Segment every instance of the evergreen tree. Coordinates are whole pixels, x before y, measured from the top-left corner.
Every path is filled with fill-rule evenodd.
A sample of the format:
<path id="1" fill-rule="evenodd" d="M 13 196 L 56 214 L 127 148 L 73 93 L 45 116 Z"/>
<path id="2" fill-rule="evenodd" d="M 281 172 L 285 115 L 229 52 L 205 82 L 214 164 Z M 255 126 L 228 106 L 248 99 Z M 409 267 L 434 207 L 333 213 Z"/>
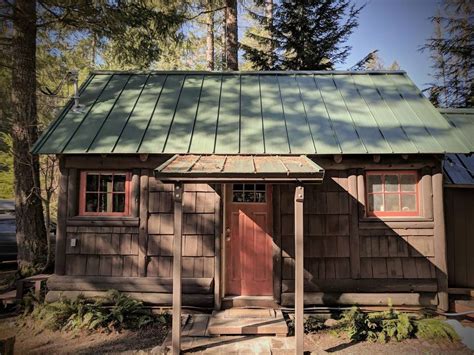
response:
<path id="1" fill-rule="evenodd" d="M 119 61 L 133 62 L 140 59 L 142 63 L 152 63 L 159 57 L 160 51 L 157 41 L 173 34 L 183 20 L 182 12 L 159 5 L 159 1 L 147 0 L 114 2 L 106 0 L 92 1 L 28 0 L 3 1 L 0 5 L 0 17 L 2 29 L 1 43 L 3 56 L 0 60 L 0 64 L 10 70 L 9 89 L 8 87 L 10 110 L 2 109 L 2 117 L 5 113 L 12 117 L 8 126 L 12 142 L 12 150 L 15 184 L 16 231 L 20 272 L 26 274 L 41 270 L 47 262 L 48 251 L 39 168 L 39 158 L 30 153 L 32 145 L 38 138 L 39 117 L 37 108 L 41 107 L 37 99 L 37 83 L 39 63 L 37 46 L 45 39 L 52 40 L 59 38 L 66 39 L 62 43 L 70 46 L 75 44 L 78 38 L 90 37 L 100 43 L 108 43 L 115 42 L 116 53 L 120 53 Z M 124 36 L 133 35 L 128 41 L 123 41 Z M 60 56 L 62 52 L 56 52 L 52 49 L 53 55 Z M 92 61 L 96 60 L 93 54 Z"/>
<path id="2" fill-rule="evenodd" d="M 469 0 L 444 0 L 443 9 L 431 19 L 435 27 L 433 37 L 429 38 L 422 50 L 429 50 L 431 54 L 432 64 L 434 71 L 433 77 L 434 81 L 430 84 L 429 97 L 435 105 L 447 107 L 473 107 L 474 71 L 473 57 L 474 49 L 474 3 Z"/>
<path id="3" fill-rule="evenodd" d="M 256 33 L 248 34 L 260 44 L 256 47 L 244 46 L 244 57 L 251 62 L 256 69 L 307 70 L 323 70 L 332 69 L 336 63 L 343 63 L 352 48 L 345 43 L 353 31 L 358 25 L 358 16 L 363 6 L 358 7 L 351 4 L 349 0 L 309 0 L 293 1 L 283 1 L 273 6 L 273 15 L 270 22 L 269 16 L 256 15 L 255 17 L 266 31 L 267 36 Z M 266 48 L 274 48 L 274 51 L 267 51 Z"/>

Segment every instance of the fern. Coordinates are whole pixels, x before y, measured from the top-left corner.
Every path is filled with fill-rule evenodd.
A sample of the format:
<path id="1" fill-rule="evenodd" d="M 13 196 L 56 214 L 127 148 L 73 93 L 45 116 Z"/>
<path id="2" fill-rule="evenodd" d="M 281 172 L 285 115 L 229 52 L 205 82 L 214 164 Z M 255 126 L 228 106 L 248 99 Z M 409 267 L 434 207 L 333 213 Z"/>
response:
<path id="1" fill-rule="evenodd" d="M 455 341 L 459 340 L 459 336 L 455 331 L 449 324 L 445 323 L 438 319 L 428 318 L 415 321 L 415 325 L 416 329 L 415 334 L 417 338 L 425 339 L 430 340 L 446 340 Z"/>

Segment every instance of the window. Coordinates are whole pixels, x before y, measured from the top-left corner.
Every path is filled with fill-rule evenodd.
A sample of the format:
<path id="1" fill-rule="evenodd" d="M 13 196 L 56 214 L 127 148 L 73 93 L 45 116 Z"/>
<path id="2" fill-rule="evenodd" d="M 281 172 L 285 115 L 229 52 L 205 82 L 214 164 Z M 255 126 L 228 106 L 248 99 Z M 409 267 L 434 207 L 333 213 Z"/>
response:
<path id="1" fill-rule="evenodd" d="M 266 184 L 233 184 L 233 197 L 232 202 L 248 203 L 266 203 Z"/>
<path id="2" fill-rule="evenodd" d="M 418 176 L 416 171 L 387 171 L 383 172 L 375 171 L 366 173 L 366 181 L 368 208 L 367 213 L 370 216 L 415 216 L 419 215 L 418 189 Z"/>
<path id="3" fill-rule="evenodd" d="M 82 172 L 80 184 L 80 215 L 108 215 L 123 216 L 129 214 L 129 194 L 130 174 L 118 172 Z"/>

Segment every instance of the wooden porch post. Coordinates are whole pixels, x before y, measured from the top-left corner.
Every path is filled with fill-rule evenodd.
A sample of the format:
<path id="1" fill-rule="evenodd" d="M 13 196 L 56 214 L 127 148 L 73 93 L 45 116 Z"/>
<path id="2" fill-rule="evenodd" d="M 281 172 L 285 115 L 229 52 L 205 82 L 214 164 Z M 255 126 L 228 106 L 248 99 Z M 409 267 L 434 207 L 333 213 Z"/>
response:
<path id="1" fill-rule="evenodd" d="M 295 201 L 295 219 L 294 223 L 295 227 L 295 321 L 294 319 L 295 327 L 295 354 L 303 354 L 304 350 L 304 269 L 304 244 L 303 221 L 304 186 L 297 186 L 295 190 L 294 203 Z"/>
<path id="2" fill-rule="evenodd" d="M 174 190 L 174 228 L 173 251 L 173 294 L 172 299 L 173 303 L 172 318 L 172 353 L 176 355 L 180 354 L 181 346 L 181 309 L 182 297 L 181 293 L 182 283 L 181 277 L 182 271 L 182 204 L 183 185 L 179 183 L 175 183 Z"/>

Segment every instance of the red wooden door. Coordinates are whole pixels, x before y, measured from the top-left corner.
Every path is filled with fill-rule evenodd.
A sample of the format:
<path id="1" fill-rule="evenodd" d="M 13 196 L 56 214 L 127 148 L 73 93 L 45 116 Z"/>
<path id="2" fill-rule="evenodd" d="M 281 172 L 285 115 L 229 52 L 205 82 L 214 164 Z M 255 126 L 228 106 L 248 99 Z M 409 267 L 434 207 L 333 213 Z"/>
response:
<path id="1" fill-rule="evenodd" d="M 227 193 L 226 218 L 226 294 L 231 295 L 260 296 L 273 295 L 272 252 L 271 219 L 272 214 L 271 205 L 271 185 L 259 184 L 235 184 L 228 186 Z"/>

